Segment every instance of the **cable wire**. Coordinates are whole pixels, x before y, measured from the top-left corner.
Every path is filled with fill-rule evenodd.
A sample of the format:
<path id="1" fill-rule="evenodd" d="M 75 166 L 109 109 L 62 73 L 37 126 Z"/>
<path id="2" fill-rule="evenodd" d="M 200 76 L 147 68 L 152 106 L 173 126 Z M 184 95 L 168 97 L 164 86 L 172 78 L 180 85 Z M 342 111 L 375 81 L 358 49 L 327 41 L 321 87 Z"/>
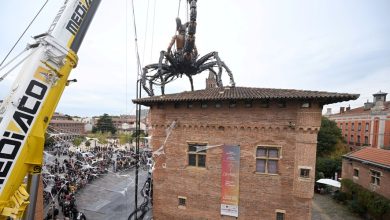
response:
<path id="1" fill-rule="evenodd" d="M 6 77 L 16 68 L 20 65 L 33 54 L 34 54 L 35 51 L 31 53 L 25 57 L 21 60 L 14 66 L 3 75 L 0 78 L 0 82 L 4 80 L 5 78 Z M 7 66 L 16 59 L 29 49 L 30 48 L 27 48 L 20 53 L 18 55 L 5 65 L 1 67 L 0 66 L 0 71 Z"/>
<path id="2" fill-rule="evenodd" d="M 46 0 L 46 1 L 35 16 L 24 31 L 16 42 L 5 57 L 0 64 L 1 67 L 2 65 L 6 60 L 10 54 L 19 42 L 29 28 L 32 24 L 43 9 L 46 5 L 48 2 L 48 0 Z"/>
<path id="3" fill-rule="evenodd" d="M 145 52 L 146 48 L 147 36 L 148 27 L 149 13 L 149 5 L 150 1 L 148 0 L 147 5 L 146 17 L 145 28 L 144 40 L 143 53 L 142 64 L 144 64 Z"/>
<path id="4" fill-rule="evenodd" d="M 150 61 L 152 61 L 153 50 L 154 42 L 154 38 L 155 22 L 155 14 L 156 4 L 156 0 L 154 0 L 153 18 L 152 23 L 152 35 L 151 44 L 150 57 Z"/>

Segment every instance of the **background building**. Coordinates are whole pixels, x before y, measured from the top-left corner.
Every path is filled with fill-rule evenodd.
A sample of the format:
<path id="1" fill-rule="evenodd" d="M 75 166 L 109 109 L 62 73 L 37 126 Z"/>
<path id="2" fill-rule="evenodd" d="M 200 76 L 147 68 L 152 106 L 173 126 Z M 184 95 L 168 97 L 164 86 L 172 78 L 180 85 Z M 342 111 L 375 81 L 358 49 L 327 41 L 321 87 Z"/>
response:
<path id="1" fill-rule="evenodd" d="M 293 90 L 234 87 L 235 88 L 215 88 L 154 97 L 143 98 L 134 102 L 151 107 L 149 113 L 151 144 L 157 156 L 153 178 L 153 215 L 155 219 L 236 219 L 225 214 L 237 215 L 239 219 L 311 219 L 311 207 L 314 187 L 317 134 L 320 127 L 322 107 L 325 104 L 356 99 L 357 95 Z M 233 180 L 226 181 L 226 177 Z"/>
<path id="2" fill-rule="evenodd" d="M 54 114 L 51 120 L 48 128 L 48 132 L 55 134 L 60 138 L 65 141 L 71 141 L 75 138 L 85 134 L 85 129 L 84 131 L 85 123 L 78 121 L 74 121 L 71 116 L 64 115 L 60 113 L 54 113 Z"/>
<path id="3" fill-rule="evenodd" d="M 335 121 L 342 132 L 343 136 L 352 149 L 358 149 L 362 146 L 371 146 L 377 148 L 383 148 L 390 149 L 390 102 L 386 102 L 386 93 L 380 91 L 373 95 L 373 102 L 367 102 L 361 107 L 353 109 L 341 107 L 340 109 L 340 113 L 336 114 L 326 115 L 330 119 Z"/>
<path id="4" fill-rule="evenodd" d="M 363 187 L 371 191 L 374 191 L 379 194 L 389 199 L 390 199 L 390 151 L 376 148 L 367 147 L 365 148 L 348 154 L 343 156 L 342 165 L 342 178 L 349 179 Z"/>

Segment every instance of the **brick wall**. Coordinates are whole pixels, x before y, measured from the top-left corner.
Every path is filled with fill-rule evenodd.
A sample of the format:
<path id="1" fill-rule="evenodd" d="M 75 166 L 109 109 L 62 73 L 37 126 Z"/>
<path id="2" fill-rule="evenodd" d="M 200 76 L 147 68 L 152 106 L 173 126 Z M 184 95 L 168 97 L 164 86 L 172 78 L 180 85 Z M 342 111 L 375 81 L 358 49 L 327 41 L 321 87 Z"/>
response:
<path id="1" fill-rule="evenodd" d="M 362 164 L 361 162 L 345 159 L 343 159 L 342 164 L 342 178 L 350 179 L 354 182 L 371 191 L 373 191 L 389 199 L 390 199 L 390 187 L 388 187 L 390 183 L 390 172 L 380 168 L 372 166 L 368 164 Z M 380 184 L 381 185 L 377 186 L 371 183 L 370 168 L 376 171 L 380 171 L 382 174 L 380 180 Z M 359 169 L 359 177 L 353 177 L 354 173 L 354 169 Z"/>
<path id="2" fill-rule="evenodd" d="M 276 102 L 271 102 L 269 108 L 263 108 L 255 103 L 252 108 L 246 108 L 243 103 L 237 103 L 236 108 L 229 108 L 228 103 L 223 103 L 221 108 L 216 108 L 214 103 L 208 103 L 208 108 L 201 108 L 199 103 L 193 103 L 193 108 L 188 108 L 184 102 L 176 109 L 173 104 L 166 103 L 158 107 L 153 105 L 150 111 L 152 145 L 155 151 L 164 143 L 166 136 L 165 129 L 175 120 L 176 125 L 166 142 L 164 149 L 165 154 L 157 156 L 154 174 L 154 202 L 153 213 L 155 219 L 236 219 L 220 215 L 221 173 L 221 161 L 222 147 L 217 147 L 207 150 L 206 168 L 188 167 L 188 142 L 206 143 L 210 145 L 231 144 L 240 146 L 240 170 L 239 219 L 276 219 L 275 210 L 285 210 L 285 219 L 311 219 L 311 202 L 313 195 L 316 145 L 317 135 L 320 125 L 322 108 L 314 102 L 310 108 L 300 108 L 300 103 L 288 102 L 286 108 L 279 108 Z M 281 146 L 281 158 L 278 164 L 278 175 L 269 175 L 256 173 L 256 161 L 255 157 L 256 149 L 260 145 Z M 311 168 L 309 179 L 299 177 L 299 167 Z M 178 207 L 178 196 L 187 197 L 185 208 Z"/>

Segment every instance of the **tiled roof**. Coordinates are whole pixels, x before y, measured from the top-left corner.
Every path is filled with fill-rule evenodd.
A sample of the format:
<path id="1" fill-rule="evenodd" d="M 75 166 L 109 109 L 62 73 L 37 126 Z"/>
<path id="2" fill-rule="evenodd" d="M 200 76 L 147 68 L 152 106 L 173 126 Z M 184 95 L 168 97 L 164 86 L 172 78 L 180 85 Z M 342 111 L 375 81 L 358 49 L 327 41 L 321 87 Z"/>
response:
<path id="1" fill-rule="evenodd" d="M 338 93 L 319 91 L 298 90 L 288 89 L 259 88 L 242 87 L 226 87 L 222 88 L 212 88 L 201 90 L 171 94 L 167 94 L 163 96 L 155 96 L 132 100 L 133 102 L 145 105 L 149 105 L 153 103 L 168 102 L 200 101 L 235 100 L 260 100 L 277 99 L 290 100 L 294 99 L 307 100 L 318 100 L 326 104 L 334 103 L 343 101 L 354 100 L 358 98 L 359 94 Z"/>
<path id="2" fill-rule="evenodd" d="M 352 159 L 356 159 L 374 163 L 390 167 L 390 150 L 387 150 L 370 147 L 367 147 L 360 150 L 344 155 L 344 157 Z"/>
<path id="3" fill-rule="evenodd" d="M 333 114 L 333 116 L 352 115 L 368 114 L 370 111 L 370 109 L 366 110 L 365 111 L 364 106 L 356 108 L 353 109 L 347 110 L 346 109 L 343 113 L 339 113 Z M 383 111 L 389 111 L 390 109 L 390 101 L 386 101 L 388 102 L 384 102 L 384 107 Z"/>

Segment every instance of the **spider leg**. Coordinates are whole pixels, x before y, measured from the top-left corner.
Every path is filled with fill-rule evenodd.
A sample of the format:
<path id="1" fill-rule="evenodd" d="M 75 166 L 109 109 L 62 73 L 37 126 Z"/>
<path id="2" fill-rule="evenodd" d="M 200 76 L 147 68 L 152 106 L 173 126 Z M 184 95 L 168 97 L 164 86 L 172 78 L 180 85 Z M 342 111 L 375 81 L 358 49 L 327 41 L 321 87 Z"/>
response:
<path id="1" fill-rule="evenodd" d="M 220 82 L 220 85 L 223 86 L 222 81 L 222 62 L 219 56 L 218 57 L 218 52 L 215 52 L 214 55 L 214 57 L 216 60 L 217 65 L 218 69 L 217 80 L 216 78 L 217 82 Z"/>
<path id="2" fill-rule="evenodd" d="M 195 66 L 198 67 L 202 65 L 211 58 L 212 58 L 216 55 L 213 55 L 217 52 L 211 52 L 203 56 L 196 61 Z"/>
<path id="3" fill-rule="evenodd" d="M 232 72 L 231 71 L 223 61 L 221 63 L 222 65 L 225 69 L 229 76 L 230 80 L 230 85 L 233 87 L 235 87 L 235 84 Z"/>
<path id="4" fill-rule="evenodd" d="M 193 80 L 192 76 L 188 74 L 186 74 L 190 81 L 191 87 L 191 91 L 194 91 Z"/>

